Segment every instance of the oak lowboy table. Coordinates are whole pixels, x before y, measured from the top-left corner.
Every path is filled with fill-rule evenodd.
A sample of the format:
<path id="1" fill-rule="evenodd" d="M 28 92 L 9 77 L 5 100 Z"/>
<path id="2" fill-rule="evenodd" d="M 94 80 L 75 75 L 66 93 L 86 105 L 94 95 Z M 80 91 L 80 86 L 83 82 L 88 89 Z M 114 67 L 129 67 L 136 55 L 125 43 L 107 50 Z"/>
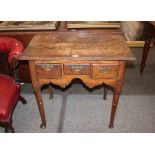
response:
<path id="1" fill-rule="evenodd" d="M 41 127 L 44 128 L 46 127 L 46 122 L 41 91 L 41 87 L 46 84 L 55 84 L 63 88 L 69 84 L 70 84 L 73 79 L 78 78 L 82 80 L 84 84 L 90 88 L 100 85 L 105 84 L 114 87 L 114 94 L 112 104 L 111 116 L 110 121 L 109 127 L 113 128 L 113 124 L 119 97 L 121 93 L 123 83 L 125 67 L 125 60 L 135 60 L 135 58 L 130 51 L 130 49 L 121 35 L 108 35 L 85 33 L 76 33 L 63 33 L 48 35 L 36 35 L 32 40 L 25 50 L 19 60 L 28 60 L 31 74 L 32 81 L 32 85 L 35 93 L 41 117 L 42 122 Z"/>

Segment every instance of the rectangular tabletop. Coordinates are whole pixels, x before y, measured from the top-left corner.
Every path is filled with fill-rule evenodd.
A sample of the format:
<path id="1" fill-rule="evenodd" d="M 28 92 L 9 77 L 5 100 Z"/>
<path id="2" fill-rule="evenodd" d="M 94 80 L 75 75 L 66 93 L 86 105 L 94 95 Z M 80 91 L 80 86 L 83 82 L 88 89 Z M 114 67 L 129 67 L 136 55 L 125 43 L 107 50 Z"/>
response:
<path id="1" fill-rule="evenodd" d="M 61 59 L 70 60 L 122 60 L 135 60 L 135 58 L 131 52 L 123 37 L 120 35 L 105 35 L 97 34 L 75 33 L 58 33 L 60 34 L 42 35 L 36 35 L 32 40 L 25 50 L 20 58 L 20 60 L 63 60 Z"/>

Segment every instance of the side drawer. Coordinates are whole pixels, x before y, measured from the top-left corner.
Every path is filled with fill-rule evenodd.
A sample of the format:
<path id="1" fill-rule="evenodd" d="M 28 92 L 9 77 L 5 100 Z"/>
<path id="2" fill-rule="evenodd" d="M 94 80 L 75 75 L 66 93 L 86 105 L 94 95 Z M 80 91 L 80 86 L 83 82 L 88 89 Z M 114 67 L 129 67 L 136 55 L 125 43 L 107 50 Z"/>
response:
<path id="1" fill-rule="evenodd" d="M 60 78 L 62 75 L 62 68 L 61 64 L 57 64 L 47 63 L 48 64 L 40 63 L 39 65 L 39 63 L 35 65 L 37 74 L 38 76 L 38 78 L 46 79 L 55 78 Z"/>
<path id="2" fill-rule="evenodd" d="M 116 78 L 118 73 L 119 66 L 116 64 L 93 64 L 92 67 L 92 78 L 96 79 L 100 79 L 104 78 L 106 79 L 110 78 L 108 79 Z"/>
<path id="3" fill-rule="evenodd" d="M 89 75 L 90 73 L 90 64 L 64 64 L 64 74 L 67 75 Z"/>

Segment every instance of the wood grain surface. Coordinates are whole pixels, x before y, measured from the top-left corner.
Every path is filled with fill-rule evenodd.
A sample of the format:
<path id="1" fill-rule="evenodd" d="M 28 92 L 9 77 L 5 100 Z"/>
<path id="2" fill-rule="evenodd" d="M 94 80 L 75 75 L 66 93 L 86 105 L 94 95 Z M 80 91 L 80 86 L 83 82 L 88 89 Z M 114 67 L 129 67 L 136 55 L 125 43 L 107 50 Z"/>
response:
<path id="1" fill-rule="evenodd" d="M 29 45 L 25 50 L 23 54 L 20 58 L 20 60 L 59 60 L 65 58 L 67 61 L 67 59 L 76 60 L 135 60 L 135 58 L 132 54 L 129 48 L 124 39 L 121 35 L 106 35 L 94 34 L 72 33 L 66 34 L 68 33 L 60 33 L 62 34 L 44 35 L 36 35 L 32 40 Z"/>

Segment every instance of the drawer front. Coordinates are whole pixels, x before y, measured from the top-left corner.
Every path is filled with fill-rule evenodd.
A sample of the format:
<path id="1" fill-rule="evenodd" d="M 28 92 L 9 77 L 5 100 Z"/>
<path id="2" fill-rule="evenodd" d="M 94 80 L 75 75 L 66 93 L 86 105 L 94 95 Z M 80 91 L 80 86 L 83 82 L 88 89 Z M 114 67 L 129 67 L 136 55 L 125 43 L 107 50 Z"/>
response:
<path id="1" fill-rule="evenodd" d="M 105 78 L 105 79 L 110 78 L 110 79 L 112 78 L 116 78 L 118 73 L 119 66 L 118 65 L 104 64 L 93 64 L 92 67 L 92 78 L 96 79 L 100 79 Z"/>
<path id="2" fill-rule="evenodd" d="M 67 75 L 89 75 L 90 73 L 90 64 L 64 64 L 64 74 Z"/>
<path id="3" fill-rule="evenodd" d="M 40 78 L 46 79 L 55 78 L 60 78 L 62 75 L 62 69 L 61 64 L 53 64 L 51 63 L 45 64 L 41 63 L 43 64 L 36 64 L 36 71 L 39 79 Z"/>

